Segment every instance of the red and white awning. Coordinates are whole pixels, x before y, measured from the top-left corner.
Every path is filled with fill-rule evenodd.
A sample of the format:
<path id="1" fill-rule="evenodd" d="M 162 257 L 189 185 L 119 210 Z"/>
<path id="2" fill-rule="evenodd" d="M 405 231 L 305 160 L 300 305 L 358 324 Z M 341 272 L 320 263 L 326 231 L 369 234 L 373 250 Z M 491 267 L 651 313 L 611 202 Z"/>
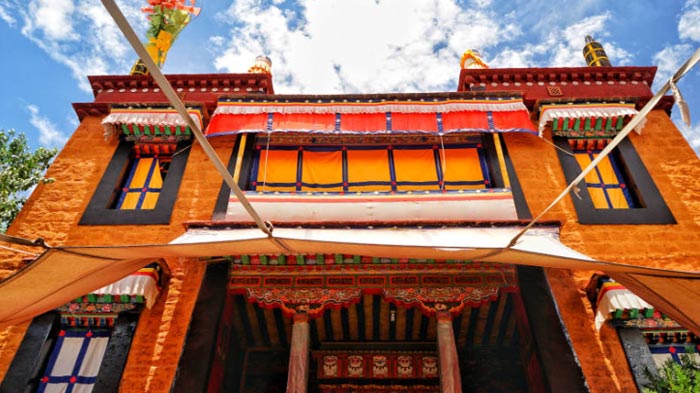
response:
<path id="1" fill-rule="evenodd" d="M 367 99 L 363 100 L 324 100 L 297 102 L 287 102 L 279 100 L 270 103 L 263 100 L 243 101 L 220 101 L 206 131 L 207 137 L 243 133 L 274 132 L 296 132 L 334 134 L 370 134 L 425 133 L 438 135 L 456 132 L 524 132 L 535 133 L 527 109 L 521 99 L 501 99 L 487 100 L 483 99 L 417 100 L 394 100 Z"/>
<path id="2" fill-rule="evenodd" d="M 166 137 L 191 136 L 191 131 L 184 120 L 175 109 L 163 108 L 113 108 L 108 116 L 105 117 L 102 122 L 106 136 L 122 133 L 128 136 L 157 136 Z M 195 123 L 199 125 L 200 129 L 203 127 L 201 110 L 197 109 L 189 109 L 188 113 Z"/>
<path id="3" fill-rule="evenodd" d="M 555 135 L 574 137 L 615 136 L 632 117 L 638 113 L 634 104 L 618 103 L 613 104 L 601 103 L 590 104 L 543 105 L 540 109 L 540 118 L 538 130 L 540 134 L 548 124 Z M 640 135 L 646 121 L 644 118 L 634 130 Z"/>
<path id="4" fill-rule="evenodd" d="M 155 268 L 147 267 L 139 270 L 120 280 L 93 291 L 92 294 L 99 295 L 105 295 L 120 296 L 124 295 L 133 296 L 140 296 L 144 298 L 146 306 L 150 309 L 155 302 L 159 293 L 159 288 L 158 284 L 159 278 L 159 273 Z"/>
<path id="5" fill-rule="evenodd" d="M 636 310 L 653 309 L 654 307 L 633 293 L 624 286 L 613 281 L 603 283 L 598 294 L 595 322 L 596 328 L 600 329 L 605 320 L 611 317 L 611 313 L 617 312 L 619 310 Z"/>

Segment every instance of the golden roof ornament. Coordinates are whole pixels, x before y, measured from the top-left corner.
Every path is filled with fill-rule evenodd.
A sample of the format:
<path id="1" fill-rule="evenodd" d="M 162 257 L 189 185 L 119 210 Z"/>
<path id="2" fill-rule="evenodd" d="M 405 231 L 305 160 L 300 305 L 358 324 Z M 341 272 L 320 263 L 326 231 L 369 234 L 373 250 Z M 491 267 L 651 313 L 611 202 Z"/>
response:
<path id="1" fill-rule="evenodd" d="M 252 73 L 271 74 L 271 61 L 269 57 L 262 55 L 256 57 L 255 62 L 248 70 L 248 73 Z"/>
<path id="2" fill-rule="evenodd" d="M 599 66 L 612 66 L 603 47 L 600 43 L 595 41 L 590 35 L 586 35 L 585 40 L 586 43 L 583 49 L 583 54 L 588 66 L 592 67 Z"/>
<path id="3" fill-rule="evenodd" d="M 467 49 L 461 57 L 460 64 L 461 69 L 488 69 L 489 67 L 483 60 L 480 54 L 477 50 L 473 49 Z"/>

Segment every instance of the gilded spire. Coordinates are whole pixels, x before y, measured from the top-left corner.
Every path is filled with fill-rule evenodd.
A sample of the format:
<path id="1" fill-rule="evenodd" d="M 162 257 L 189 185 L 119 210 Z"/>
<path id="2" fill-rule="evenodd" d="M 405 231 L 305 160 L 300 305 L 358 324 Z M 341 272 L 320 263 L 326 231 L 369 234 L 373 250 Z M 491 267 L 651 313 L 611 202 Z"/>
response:
<path id="1" fill-rule="evenodd" d="M 262 55 L 256 57 L 255 62 L 248 70 L 249 73 L 254 73 L 271 74 L 271 61 L 269 57 Z"/>
<path id="2" fill-rule="evenodd" d="M 583 49 L 583 54 L 588 66 L 594 67 L 595 66 L 611 66 L 611 64 L 604 49 L 601 44 L 595 41 L 590 35 L 586 35 L 585 40 L 586 44 Z"/>

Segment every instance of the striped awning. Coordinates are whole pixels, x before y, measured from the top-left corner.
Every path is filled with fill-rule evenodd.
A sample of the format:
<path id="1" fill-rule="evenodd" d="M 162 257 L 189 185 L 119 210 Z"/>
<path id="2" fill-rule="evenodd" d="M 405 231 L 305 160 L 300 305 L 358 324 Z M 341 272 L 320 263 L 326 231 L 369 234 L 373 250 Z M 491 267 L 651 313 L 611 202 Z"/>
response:
<path id="1" fill-rule="evenodd" d="M 612 318 L 615 319 L 620 319 L 624 316 L 635 318 L 641 313 L 646 316 L 654 313 L 654 307 L 633 293 L 624 286 L 614 281 L 609 281 L 602 284 L 598 294 L 597 303 L 597 308 L 595 320 L 596 327 L 600 328 L 606 319 Z"/>
<path id="2" fill-rule="evenodd" d="M 128 140 L 159 138 L 171 140 L 181 140 L 191 138 L 192 132 L 180 115 L 175 109 L 165 108 L 113 108 L 108 116 L 105 117 L 102 122 L 105 132 L 105 136 L 121 134 Z M 201 110 L 196 108 L 189 108 L 188 112 L 190 116 L 201 129 L 203 127 Z"/>
<path id="3" fill-rule="evenodd" d="M 273 132 L 296 132 L 330 134 L 386 134 L 425 133 L 439 135 L 457 132 L 523 132 L 536 133 L 526 108 L 521 99 L 454 99 L 388 100 L 374 98 L 359 100 L 310 100 L 289 102 L 283 99 L 273 101 L 263 100 L 220 100 L 206 131 L 207 137 L 244 133 Z"/>
<path id="4" fill-rule="evenodd" d="M 160 276 L 159 269 L 155 267 L 145 267 L 118 281 L 93 291 L 90 295 L 98 295 L 96 296 L 106 295 L 123 298 L 124 297 L 137 299 L 141 302 L 145 303 L 148 308 L 152 307 L 156 300 L 160 290 L 159 285 Z"/>
<path id="5" fill-rule="evenodd" d="M 614 104 L 596 103 L 591 104 L 543 105 L 540 109 L 539 129 L 540 135 L 547 125 L 551 125 L 553 135 L 569 137 L 614 137 L 632 117 L 638 113 L 634 104 L 618 103 Z M 646 120 L 644 118 L 634 130 L 641 134 Z"/>

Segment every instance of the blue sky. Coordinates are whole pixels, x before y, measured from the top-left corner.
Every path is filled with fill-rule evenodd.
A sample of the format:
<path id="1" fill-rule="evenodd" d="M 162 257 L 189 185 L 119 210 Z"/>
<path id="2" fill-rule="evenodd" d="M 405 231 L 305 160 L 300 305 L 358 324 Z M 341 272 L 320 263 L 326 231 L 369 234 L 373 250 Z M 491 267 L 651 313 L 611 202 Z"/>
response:
<path id="1" fill-rule="evenodd" d="M 341 93 L 409 91 L 455 91 L 459 72 L 459 58 L 465 49 L 477 48 L 491 67 L 512 67 L 584 66 L 581 50 L 587 33 L 604 45 L 613 65 L 659 66 L 655 87 L 661 86 L 681 63 L 700 46 L 700 0 L 645 0 L 623 1 L 593 0 L 561 1 L 523 0 L 391 0 L 269 0 L 199 1 L 203 12 L 187 27 L 173 46 L 163 70 L 167 73 L 245 72 L 259 53 L 272 58 L 275 92 L 280 93 Z M 92 101 L 86 75 L 127 74 L 136 57 L 98 0 L 0 0 L 0 51 L 5 55 L 0 67 L 0 85 L 4 88 L 0 106 L 0 128 L 26 132 L 32 146 L 62 146 L 78 124 L 70 103 Z M 672 116 L 696 151 L 700 150 L 700 72 L 697 66 L 678 84 L 691 108 L 692 127 L 681 126 L 676 107 Z M 116 1 L 142 37 L 148 22 L 140 11 L 146 0 L 120 0 Z"/>

